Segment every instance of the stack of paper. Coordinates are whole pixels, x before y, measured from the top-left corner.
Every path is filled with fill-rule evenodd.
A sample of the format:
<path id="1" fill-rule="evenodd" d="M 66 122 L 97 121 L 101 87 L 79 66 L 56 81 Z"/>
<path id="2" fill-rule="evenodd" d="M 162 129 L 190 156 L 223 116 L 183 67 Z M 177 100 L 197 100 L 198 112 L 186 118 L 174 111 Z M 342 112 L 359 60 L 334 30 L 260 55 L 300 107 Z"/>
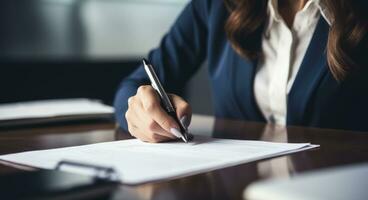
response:
<path id="1" fill-rule="evenodd" d="M 113 108 L 109 106 L 105 105 L 100 102 L 87 99 L 63 99 L 61 100 L 49 100 L 26 102 L 17 103 L 1 104 L 0 107 L 0 125 L 5 126 L 9 125 L 28 124 L 38 123 L 59 121 L 64 120 L 87 119 L 92 119 L 104 117 L 111 117 L 113 113 Z"/>
<path id="2" fill-rule="evenodd" d="M 62 160 L 74 161 L 82 163 L 109 167 L 113 167 L 117 171 L 120 176 L 120 181 L 127 184 L 135 184 L 166 179 L 171 179 L 200 173 L 253 161 L 291 153 L 316 147 L 318 145 L 312 145 L 308 143 L 293 144 L 291 143 L 275 143 L 259 141 L 218 139 L 203 137 L 196 137 L 191 143 L 184 143 L 179 141 L 175 142 L 154 144 L 150 143 L 145 143 L 135 139 L 102 143 L 80 146 L 28 152 L 12 154 L 0 156 L 1 160 L 39 168 L 54 169 L 58 162 Z"/>

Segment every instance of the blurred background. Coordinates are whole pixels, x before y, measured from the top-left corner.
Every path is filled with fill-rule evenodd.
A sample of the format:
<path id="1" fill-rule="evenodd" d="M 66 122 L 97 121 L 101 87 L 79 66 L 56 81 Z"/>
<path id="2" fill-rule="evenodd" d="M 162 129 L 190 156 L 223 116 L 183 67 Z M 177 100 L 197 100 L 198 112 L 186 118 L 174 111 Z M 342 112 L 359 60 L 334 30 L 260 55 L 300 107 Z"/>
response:
<path id="1" fill-rule="evenodd" d="M 1 0 L 0 5 L 0 103 L 47 99 L 87 97 L 86 98 L 99 99 L 110 105 L 120 81 L 136 68 L 143 57 L 147 55 L 150 49 L 157 47 L 163 35 L 168 31 L 170 27 L 189 0 Z M 211 102 L 206 68 L 202 67 L 188 85 L 184 95 L 192 105 L 194 112 L 202 114 L 212 114 Z"/>

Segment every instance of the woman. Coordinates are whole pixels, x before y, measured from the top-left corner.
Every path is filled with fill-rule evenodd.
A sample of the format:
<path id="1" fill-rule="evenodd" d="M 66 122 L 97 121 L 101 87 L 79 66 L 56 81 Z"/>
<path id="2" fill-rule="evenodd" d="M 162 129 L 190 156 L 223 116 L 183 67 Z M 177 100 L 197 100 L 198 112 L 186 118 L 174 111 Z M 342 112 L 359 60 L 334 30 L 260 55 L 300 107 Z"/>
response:
<path id="1" fill-rule="evenodd" d="M 176 93 L 181 90 L 187 81 L 195 72 L 204 60 L 207 59 L 214 98 L 215 117 L 259 121 L 279 124 L 360 130 L 368 131 L 368 124 L 365 116 L 368 112 L 367 32 L 368 28 L 367 1 L 350 0 L 193 0 L 184 10 L 158 48 L 150 52 L 149 59 L 156 68 L 158 75 L 167 91 Z M 134 136 L 146 142 L 158 142 L 174 139 L 178 131 L 178 126 L 173 119 L 168 116 L 160 106 L 159 98 L 150 85 L 142 66 L 124 80 L 118 91 L 115 100 L 116 117 L 121 127 L 128 130 Z M 172 94 L 172 99 L 176 107 L 178 116 L 187 126 L 190 122 L 191 112 L 190 106 L 179 96 Z"/>

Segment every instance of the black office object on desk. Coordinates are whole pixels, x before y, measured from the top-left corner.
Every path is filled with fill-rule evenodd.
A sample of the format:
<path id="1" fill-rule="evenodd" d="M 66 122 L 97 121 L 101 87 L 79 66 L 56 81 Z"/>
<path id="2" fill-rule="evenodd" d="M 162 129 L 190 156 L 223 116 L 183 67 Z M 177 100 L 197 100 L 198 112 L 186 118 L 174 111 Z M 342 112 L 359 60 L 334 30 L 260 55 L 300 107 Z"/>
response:
<path id="1" fill-rule="evenodd" d="M 113 170 L 109 168 L 103 169 L 100 167 L 95 167 L 84 164 L 76 164 L 72 162 L 63 161 L 58 164 L 57 169 L 65 165 L 70 165 L 74 167 L 87 167 L 91 168 L 96 172 L 96 176 L 87 176 L 56 170 L 25 171 L 20 173 L 10 174 L 0 177 L 0 197 L 3 199 L 49 199 L 53 200 L 66 199 L 110 199 L 118 184 L 119 183 L 108 179 L 113 175 Z M 101 178 L 101 174 L 108 178 Z"/>

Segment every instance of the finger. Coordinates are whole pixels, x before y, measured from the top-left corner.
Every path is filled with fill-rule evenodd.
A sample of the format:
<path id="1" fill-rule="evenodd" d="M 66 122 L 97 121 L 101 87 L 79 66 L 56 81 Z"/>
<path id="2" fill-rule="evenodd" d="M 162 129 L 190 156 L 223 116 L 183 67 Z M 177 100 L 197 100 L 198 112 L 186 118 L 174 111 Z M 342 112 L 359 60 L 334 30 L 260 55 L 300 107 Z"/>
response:
<path id="1" fill-rule="evenodd" d="M 171 134 L 172 133 L 167 132 L 163 129 L 153 120 L 152 120 L 144 110 L 142 104 L 140 100 L 137 96 L 134 96 L 128 99 L 129 108 L 127 113 L 130 113 L 129 121 L 137 127 L 137 129 L 140 133 L 140 134 L 145 136 L 146 141 L 154 142 L 155 141 L 164 141 L 172 139 L 176 139 L 176 137 Z M 165 137 L 154 136 L 154 134 L 160 135 Z"/>
<path id="2" fill-rule="evenodd" d="M 134 110 L 134 105 L 135 105 L 134 101 L 135 97 L 133 96 L 128 99 L 128 109 L 125 114 L 125 118 L 127 122 L 128 128 L 129 133 L 134 137 L 139 139 L 143 141 L 148 141 L 149 139 L 145 135 L 140 133 L 139 128 L 138 130 L 139 125 L 136 124 L 140 121 Z"/>
<path id="3" fill-rule="evenodd" d="M 141 102 L 135 102 L 132 108 L 135 112 L 135 113 L 138 117 L 137 123 L 138 127 L 142 127 L 143 130 L 146 135 L 157 134 L 163 136 L 168 138 L 166 139 L 174 139 L 178 138 L 171 133 L 164 130 L 157 122 L 152 119 L 146 111 L 145 111 Z"/>
<path id="4" fill-rule="evenodd" d="M 136 138 L 142 141 L 149 141 L 149 138 L 147 137 L 139 131 L 139 130 L 136 126 L 129 122 L 128 123 L 128 130 L 131 135 Z"/>
<path id="5" fill-rule="evenodd" d="M 130 113 L 130 116 L 127 116 L 132 124 L 133 124 L 138 128 L 143 129 L 145 125 L 141 115 L 145 113 L 143 112 L 141 112 L 141 103 L 139 98 L 135 96 L 128 98 L 128 106 L 129 104 L 128 112 L 126 113 Z"/>
<path id="6" fill-rule="evenodd" d="M 157 134 L 151 134 L 149 138 L 150 140 L 149 142 L 155 143 L 169 141 L 174 139 L 168 137 Z"/>
<path id="7" fill-rule="evenodd" d="M 156 134 L 152 134 L 150 135 L 144 134 L 146 133 L 139 130 L 136 126 L 132 125 L 129 126 L 132 127 L 130 130 L 133 136 L 142 141 L 146 142 L 155 143 L 167 141 L 172 139 L 167 137 Z"/>
<path id="8" fill-rule="evenodd" d="M 146 86 L 146 87 L 141 86 L 138 90 L 137 94 L 139 95 L 144 109 L 152 119 L 158 123 L 164 130 L 171 133 L 175 135 L 179 132 L 180 134 L 180 130 L 179 126 L 172 117 L 167 114 L 165 110 L 161 107 L 160 102 L 160 100 L 157 94 L 154 89 L 150 86 Z"/>
<path id="9" fill-rule="evenodd" d="M 162 136 L 154 135 L 156 134 L 147 135 L 145 132 L 138 128 L 138 126 L 134 124 L 134 121 L 138 121 L 136 120 L 129 120 L 128 123 L 128 130 L 131 135 L 136 138 L 143 141 L 144 142 L 149 142 L 154 143 L 164 141 L 171 138 L 163 138 Z M 137 117 L 134 113 L 134 112 L 129 111 L 126 115 L 131 119 L 137 118 Z"/>
<path id="10" fill-rule="evenodd" d="M 192 110 L 190 105 L 182 98 L 176 95 L 172 94 L 169 94 L 170 98 L 175 107 L 177 115 L 180 120 L 185 127 L 188 127 L 190 123 L 192 114 Z"/>
<path id="11" fill-rule="evenodd" d="M 137 126 L 133 124 L 133 121 L 135 117 L 132 112 L 132 111 L 128 109 L 128 110 L 125 114 L 126 122 L 127 120 L 128 130 L 129 134 L 134 137 L 141 139 L 137 134 Z"/>

